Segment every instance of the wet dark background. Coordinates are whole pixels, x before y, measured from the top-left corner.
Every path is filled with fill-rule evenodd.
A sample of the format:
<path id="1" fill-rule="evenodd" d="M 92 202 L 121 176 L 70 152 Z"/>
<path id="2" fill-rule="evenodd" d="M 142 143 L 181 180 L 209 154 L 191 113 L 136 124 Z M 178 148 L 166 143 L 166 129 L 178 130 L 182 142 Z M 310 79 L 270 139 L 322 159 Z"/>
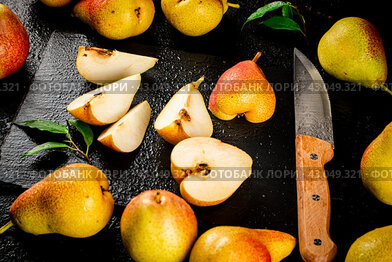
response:
<path id="1" fill-rule="evenodd" d="M 270 1 L 239 1 L 241 9 L 229 9 L 218 28 L 205 36 L 194 38 L 183 36 L 168 24 L 160 9 L 159 1 L 156 1 L 156 15 L 152 26 L 147 32 L 140 36 L 121 41 L 110 41 L 98 36 L 87 26 L 70 16 L 71 7 L 56 9 L 47 7 L 35 0 L 23 1 L 0 1 L 12 9 L 24 24 L 30 36 L 31 51 L 26 64 L 18 73 L 0 81 L 0 83 L 18 83 L 18 88 L 0 92 L 0 144 L 10 129 L 10 122 L 14 119 L 37 69 L 40 64 L 46 44 L 54 30 L 82 33 L 97 40 L 101 46 L 126 50 L 135 43 L 216 56 L 226 61 L 239 61 L 252 58 L 257 51 L 261 51 L 263 55 L 258 64 L 278 81 L 280 81 L 272 69 L 279 68 L 278 72 L 287 72 L 281 77 L 285 80 L 292 69 L 292 48 L 296 47 L 303 51 L 316 65 L 327 83 L 336 83 L 334 79 L 325 74 L 318 64 L 316 53 L 318 41 L 326 30 L 338 19 L 348 16 L 359 16 L 367 19 L 375 24 L 383 38 L 389 62 L 392 54 L 388 8 L 382 6 L 386 1 L 375 1 L 363 5 L 356 1 L 343 0 L 293 1 L 301 10 L 307 21 L 308 39 L 303 38 L 298 32 L 274 31 L 261 26 L 256 22 L 249 24 L 241 34 L 240 29 L 243 22 L 250 13 Z M 335 157 L 326 168 L 336 176 L 329 177 L 332 203 L 331 235 L 338 247 L 338 255 L 335 261 L 343 261 L 348 248 L 357 237 L 375 228 L 391 224 L 391 209 L 371 196 L 363 187 L 358 172 L 361 156 L 366 147 L 392 119 L 392 98 L 384 92 L 365 89 L 354 86 L 348 91 L 329 89 L 334 123 L 335 145 Z M 129 259 L 122 247 L 119 231 L 119 220 L 124 206 L 118 205 L 115 210 L 114 218 L 105 229 L 96 236 L 86 239 L 72 239 L 55 235 L 35 237 L 13 228 L 0 237 L 0 260 L 9 261 L 42 261 L 77 260 L 120 261 Z M 254 184 L 262 186 L 258 189 L 247 180 L 236 195 L 220 206 L 211 210 L 211 216 L 219 214 L 219 209 L 226 210 L 227 219 L 221 216 L 215 225 L 229 224 L 281 230 L 296 235 L 295 181 L 291 178 L 277 181 L 265 179 Z M 270 146 L 274 148 L 281 142 L 281 155 L 277 149 L 268 159 L 259 160 L 266 162 L 265 167 L 275 166 L 292 168 L 294 156 L 287 157 L 288 153 L 294 149 L 294 136 L 291 144 L 279 140 L 280 135 L 270 134 L 272 138 L 263 148 Z M 13 201 L 24 189 L 18 186 L 0 182 L 0 224 L 8 222 L 8 210 Z M 277 115 L 270 121 L 275 124 L 278 118 L 281 126 L 290 131 L 280 131 L 273 127 L 274 132 L 285 132 L 294 135 L 294 119 L 285 119 Z M 280 98 L 283 105 L 292 105 L 289 94 L 277 92 L 278 102 Z M 286 261 L 300 261 L 297 248 Z M 261 199 L 253 195 L 246 196 L 245 192 L 254 192 L 258 190 L 266 196 Z M 253 215 L 260 211 L 259 218 L 246 217 L 247 211 Z M 200 233 L 204 232 L 210 225 L 200 225 Z M 229 203 L 241 203 L 245 203 L 242 208 Z M 286 192 L 279 192 L 279 183 Z M 235 120 L 240 124 L 245 120 Z"/>

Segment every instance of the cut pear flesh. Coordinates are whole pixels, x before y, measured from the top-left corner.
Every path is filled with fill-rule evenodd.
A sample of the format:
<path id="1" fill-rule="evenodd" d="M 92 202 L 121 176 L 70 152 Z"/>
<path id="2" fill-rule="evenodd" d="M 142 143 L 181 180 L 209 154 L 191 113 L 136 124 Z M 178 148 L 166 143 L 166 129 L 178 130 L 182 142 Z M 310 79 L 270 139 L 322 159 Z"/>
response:
<path id="1" fill-rule="evenodd" d="M 142 142 L 151 117 L 151 109 L 149 104 L 146 100 L 133 108 L 123 117 L 117 122 L 112 125 L 102 132 L 102 134 L 98 137 L 98 141 L 112 149 L 116 151 L 126 153 L 131 152 L 138 148 Z"/>
<path id="2" fill-rule="evenodd" d="M 171 171 L 173 176 L 180 185 L 180 192 L 184 199 L 190 203 L 199 206 L 210 206 L 219 204 L 229 198 L 251 174 L 252 158 L 243 150 L 214 138 L 204 137 L 196 137 L 183 140 L 175 146 L 171 154 Z"/>
<path id="3" fill-rule="evenodd" d="M 93 125 L 105 125 L 113 123 L 117 121 L 128 112 L 134 97 L 140 85 L 141 78 L 140 73 L 123 79 L 111 84 L 98 88 L 83 95 L 77 98 L 68 105 L 67 110 L 76 118 L 86 123 Z"/>
<path id="4" fill-rule="evenodd" d="M 82 76 L 89 81 L 98 84 L 104 84 L 111 83 L 129 76 L 137 74 L 141 74 L 154 66 L 158 59 L 150 57 L 126 53 L 114 50 L 109 50 L 100 48 L 80 46 L 76 62 L 77 69 Z"/>
<path id="5" fill-rule="evenodd" d="M 202 96 L 198 89 L 199 85 L 205 79 L 202 76 L 198 81 L 188 84 L 180 89 L 170 100 L 158 116 L 155 122 L 154 126 L 158 133 L 167 141 L 172 144 L 176 144 L 185 139 L 191 137 L 210 137 L 213 132 L 213 125 L 210 116 L 206 107 Z"/>

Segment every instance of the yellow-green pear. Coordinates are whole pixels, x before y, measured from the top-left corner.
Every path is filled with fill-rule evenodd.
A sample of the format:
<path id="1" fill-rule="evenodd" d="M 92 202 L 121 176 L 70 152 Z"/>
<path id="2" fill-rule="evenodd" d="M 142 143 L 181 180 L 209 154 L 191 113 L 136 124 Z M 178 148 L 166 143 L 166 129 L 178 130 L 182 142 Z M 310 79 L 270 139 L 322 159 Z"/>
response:
<path id="1" fill-rule="evenodd" d="M 361 160 L 361 177 L 364 185 L 375 197 L 385 204 L 392 205 L 392 121 L 382 132 L 366 149 Z"/>
<path id="2" fill-rule="evenodd" d="M 211 31 L 218 25 L 229 6 L 232 7 L 239 8 L 238 4 L 227 3 L 227 0 L 202 0 L 204 1 L 196 0 L 161 0 L 161 5 L 163 12 L 170 24 L 183 34 L 190 36 L 201 36 Z"/>
<path id="3" fill-rule="evenodd" d="M 279 262 L 290 254 L 296 245 L 296 239 L 289 234 L 278 231 L 263 229 L 252 229 L 243 227 L 229 226 L 218 226 L 207 231 L 198 238 L 192 249 L 189 262 L 203 262 L 207 261 L 216 262 L 235 262 L 239 261 L 254 262 Z"/>
<path id="4" fill-rule="evenodd" d="M 74 6 L 73 14 L 84 22 L 89 25 L 104 37 L 115 40 L 119 40 L 134 36 L 140 35 L 148 29 L 152 23 L 155 12 L 154 4 L 152 0 L 83 0 Z"/>
<path id="5" fill-rule="evenodd" d="M 356 17 L 346 17 L 336 22 L 324 35 L 321 39 L 318 46 L 318 56 L 321 66 L 330 74 L 338 79 L 355 83 L 372 88 L 378 88 L 383 87 L 387 90 L 384 86 L 387 76 L 387 65 L 383 42 L 375 26 L 368 21 L 364 19 Z"/>
<path id="6" fill-rule="evenodd" d="M 365 234 L 357 239 L 351 246 L 348 252 L 346 257 L 345 262 L 388 262 L 392 261 L 392 225 L 378 228 Z"/>
<path id="7" fill-rule="evenodd" d="M 137 262 L 180 262 L 185 260 L 197 236 L 197 221 L 192 209 L 183 199 L 172 193 L 164 190 L 150 190 L 142 193 L 132 199 L 125 209 L 121 219 L 120 225 L 122 240 L 126 249 L 132 258 Z"/>
<path id="8" fill-rule="evenodd" d="M 80 238 L 88 237 L 94 235 L 103 229 L 111 218 L 114 206 L 114 201 L 112 195 L 108 190 L 109 186 L 107 178 L 104 173 L 97 168 L 88 164 L 76 163 L 61 168 L 52 173 L 23 193 L 15 200 L 10 209 L 11 221 L 0 229 L 0 234 L 13 225 L 28 233 L 36 235 L 55 233 L 71 237 Z"/>

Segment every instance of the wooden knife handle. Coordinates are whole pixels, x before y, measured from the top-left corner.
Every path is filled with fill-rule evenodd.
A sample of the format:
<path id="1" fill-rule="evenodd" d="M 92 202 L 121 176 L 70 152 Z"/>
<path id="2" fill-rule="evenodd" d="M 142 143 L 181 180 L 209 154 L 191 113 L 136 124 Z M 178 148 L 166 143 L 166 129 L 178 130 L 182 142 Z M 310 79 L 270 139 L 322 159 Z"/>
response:
<path id="1" fill-rule="evenodd" d="M 299 244 L 300 252 L 303 260 L 308 262 L 313 261 L 321 262 L 333 260 L 338 249 L 329 236 L 330 215 L 331 209 L 330 196 L 328 183 L 324 168 L 324 165 L 333 158 L 333 147 L 330 143 L 314 137 L 303 135 L 297 135 L 296 140 L 296 157 L 297 179 L 298 224 Z"/>

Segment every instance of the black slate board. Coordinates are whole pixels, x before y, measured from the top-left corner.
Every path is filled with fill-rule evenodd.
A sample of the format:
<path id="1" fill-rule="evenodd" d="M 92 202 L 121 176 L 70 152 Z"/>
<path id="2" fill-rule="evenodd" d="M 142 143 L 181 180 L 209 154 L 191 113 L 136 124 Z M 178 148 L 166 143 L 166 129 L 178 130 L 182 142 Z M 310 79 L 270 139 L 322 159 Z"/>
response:
<path id="1" fill-rule="evenodd" d="M 296 219 L 286 219 L 296 217 L 295 182 L 294 172 L 286 173 L 287 179 L 280 175 L 275 179 L 271 177 L 271 170 L 294 170 L 293 125 L 292 94 L 288 91 L 277 91 L 277 105 L 276 112 L 272 119 L 262 124 L 252 124 L 242 118 L 231 121 L 222 121 L 212 116 L 214 127 L 214 137 L 243 149 L 254 158 L 254 177 L 249 178 L 230 199 L 218 206 L 205 208 L 194 207 L 201 228 L 207 229 L 215 225 L 239 225 L 280 230 L 296 235 Z M 130 199 L 145 190 L 159 188 L 179 193 L 179 188 L 170 173 L 170 154 L 173 146 L 163 140 L 154 130 L 153 123 L 157 115 L 173 94 L 183 85 L 205 74 L 207 81 L 200 88 L 206 102 L 215 82 L 224 71 L 236 63 L 212 56 L 138 45 L 128 45 L 123 51 L 153 56 L 160 59 L 156 66 L 142 75 L 142 84 L 134 100 L 133 105 L 147 99 L 152 108 L 152 117 L 144 140 L 140 148 L 129 154 L 116 153 L 97 142 L 92 145 L 91 156 L 93 164 L 104 171 L 110 180 L 111 191 L 118 205 L 126 205 Z M 83 35 L 55 32 L 50 39 L 40 67 L 15 121 L 42 119 L 57 121 L 64 124 L 66 119 L 72 118 L 66 110 L 67 104 L 78 96 L 95 87 L 80 76 L 76 70 L 75 61 L 78 46 L 92 43 Z M 40 153 L 34 156 L 21 159 L 22 154 L 37 144 L 51 140 L 60 141 L 63 137 L 59 135 L 53 135 L 34 130 L 13 126 L 2 147 L 0 171 L 2 181 L 27 187 L 37 182 L 50 172 L 64 165 L 85 160 L 74 153 L 66 150 L 55 150 Z M 271 68 L 264 69 L 271 83 L 286 83 L 291 81 L 291 73 Z M 95 136 L 99 135 L 103 127 L 94 127 Z"/>
<path id="2" fill-rule="evenodd" d="M 259 63 L 271 81 L 278 79 L 281 68 L 292 70 L 292 49 L 296 47 L 306 54 L 319 70 L 327 84 L 332 106 L 335 140 L 335 157 L 326 167 L 329 174 L 332 206 L 331 235 L 338 247 L 338 253 L 335 261 L 343 261 L 350 246 L 358 237 L 373 229 L 391 224 L 391 207 L 380 202 L 365 189 L 359 176 L 359 165 L 364 150 L 392 119 L 391 97 L 387 94 L 352 85 L 347 89 L 334 88 L 336 83 L 346 85 L 327 74 L 317 62 L 317 45 L 320 38 L 338 19 L 348 16 L 362 17 L 374 23 L 383 38 L 388 61 L 392 61 L 392 38 L 390 33 L 389 10 L 378 5 L 362 5 L 353 0 L 298 0 L 294 1 L 306 18 L 308 39 L 295 32 L 271 30 L 256 23 L 250 23 L 241 31 L 242 22 L 255 10 L 268 1 L 236 1 L 241 4 L 241 9 L 229 9 L 219 26 L 204 37 L 192 38 L 180 34 L 168 23 L 159 7 L 160 1 L 154 0 L 157 12 L 152 27 L 140 36 L 121 41 L 107 40 L 76 19 L 69 18 L 73 5 L 63 8 L 50 8 L 36 0 L 4 0 L 0 2 L 11 8 L 21 19 L 30 35 L 31 45 L 30 55 L 26 66 L 17 73 L 0 81 L 1 83 L 18 82 L 20 89 L 0 93 L 0 144 L 9 130 L 9 121 L 15 117 L 15 109 L 20 103 L 43 56 L 43 50 L 53 30 L 68 31 L 97 37 L 101 46 L 148 55 L 144 46 L 134 46 L 133 42 L 232 58 L 230 66 L 235 62 L 252 57 L 256 51 L 262 51 L 263 55 Z M 195 208 L 199 222 L 200 234 L 215 224 L 229 224 L 280 229 L 296 235 L 296 221 L 294 181 L 282 178 L 280 182 L 265 179 L 255 180 L 248 179 L 236 194 L 225 203 L 214 208 L 202 209 Z M 56 235 L 50 235 L 35 237 L 16 229 L 10 230 L 0 238 L 0 261 L 130 261 L 121 243 L 119 222 L 124 206 L 116 206 L 112 223 L 93 238 L 81 239 L 72 239 Z M 290 133 L 294 127 L 290 114 L 292 97 L 288 94 L 277 93 L 278 111 L 268 125 L 278 125 L 279 128 L 264 127 L 260 135 L 280 137 L 282 142 L 272 141 L 271 156 L 267 156 L 269 147 L 262 148 L 265 152 L 262 164 L 279 168 L 283 166 L 293 167 L 293 151 L 290 145 L 295 146 Z M 17 186 L 0 182 L 0 219 L 3 225 L 9 220 L 8 210 L 13 201 L 24 189 Z M 66 162 L 67 155 L 60 153 L 41 156 L 38 163 L 44 174 Z M 296 249 L 285 261 L 302 261 Z M 33 138 L 38 139 L 43 133 L 29 133 L 31 138 L 26 138 L 25 146 Z M 255 197 L 262 191 L 268 192 L 262 200 Z M 288 136 L 283 138 L 271 132 L 283 132 Z M 214 82 L 219 76 L 212 74 L 209 81 Z M 179 87 L 191 79 L 180 79 L 183 83 L 176 83 Z M 234 122 L 229 125 L 247 124 L 242 121 Z M 267 146 L 270 142 L 266 137 L 262 145 Z M 276 73 L 272 67 L 281 67 Z M 174 183 L 172 190 L 176 192 L 177 188 Z M 282 199 L 281 192 L 287 194 Z M 45 137 L 38 141 L 46 141 Z M 239 146 L 241 141 L 235 141 Z M 16 172 L 15 167 L 10 170 Z"/>

